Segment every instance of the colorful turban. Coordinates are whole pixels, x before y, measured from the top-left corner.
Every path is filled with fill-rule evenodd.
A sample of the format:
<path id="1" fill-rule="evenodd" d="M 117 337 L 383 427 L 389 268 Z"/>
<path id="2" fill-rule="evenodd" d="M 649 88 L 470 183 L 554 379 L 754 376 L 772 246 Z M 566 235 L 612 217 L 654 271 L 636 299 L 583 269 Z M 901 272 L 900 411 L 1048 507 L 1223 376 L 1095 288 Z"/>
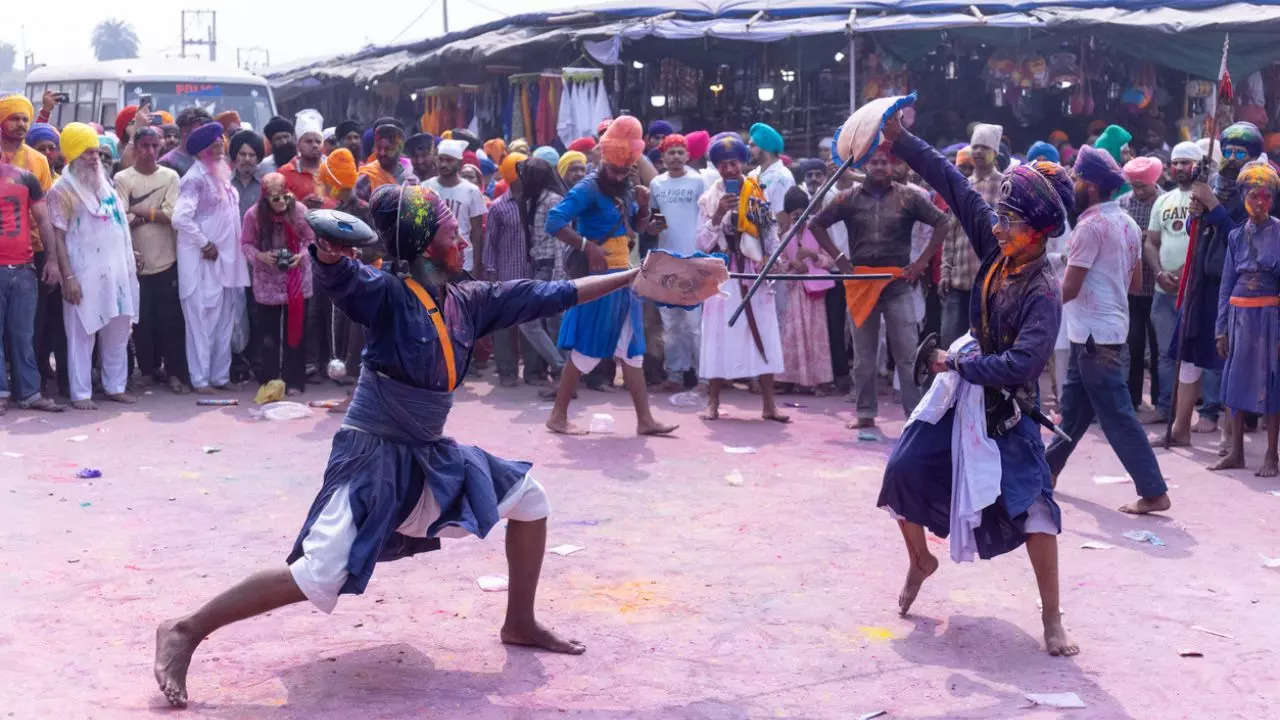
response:
<path id="1" fill-rule="evenodd" d="M 119 111 L 115 119 L 114 128 L 117 137 L 123 140 L 126 136 L 128 125 L 135 120 L 139 107 L 135 105 L 130 105 Z"/>
<path id="2" fill-rule="evenodd" d="M 1031 145 L 1027 152 L 1026 159 L 1028 162 L 1041 159 L 1056 163 L 1060 161 L 1060 155 L 1058 149 L 1048 142 L 1038 141 Z"/>
<path id="3" fill-rule="evenodd" d="M 559 153 L 552 147 L 543 145 L 532 152 L 532 157 L 540 159 L 546 162 L 553 167 L 559 162 Z"/>
<path id="4" fill-rule="evenodd" d="M 100 149 L 108 153 L 113 161 L 117 160 L 119 156 L 118 144 L 115 138 L 105 135 L 98 137 L 98 144 Z"/>
<path id="5" fill-rule="evenodd" d="M 489 159 L 501 166 L 505 159 L 507 152 L 507 147 L 505 141 L 500 138 L 494 138 L 487 141 L 483 144 L 483 148 Z"/>
<path id="6" fill-rule="evenodd" d="M 55 145 L 59 142 L 60 134 L 56 128 L 52 125 L 47 123 L 36 123 L 31 126 L 26 137 L 25 142 L 29 145 L 34 146 L 42 142 L 51 141 L 55 143 Z"/>
<path id="7" fill-rule="evenodd" d="M 707 131 L 703 130 L 699 130 L 691 133 L 685 136 L 685 141 L 689 154 L 691 160 L 695 160 L 706 155 L 710 142 L 710 137 Z"/>
<path id="8" fill-rule="evenodd" d="M 72 122 L 63 128 L 60 138 L 60 149 L 68 164 L 72 163 L 77 159 L 87 150 L 99 148 L 98 136 L 91 126 L 84 123 Z"/>
<path id="9" fill-rule="evenodd" d="M 782 154 L 785 144 L 782 136 L 775 128 L 763 123 L 754 123 L 749 130 L 750 140 L 760 149 L 773 154 Z"/>
<path id="10" fill-rule="evenodd" d="M 357 165 L 354 157 L 347 148 L 338 148 L 329 154 L 322 163 L 319 175 L 322 182 L 329 187 L 335 190 L 348 190 L 354 188 L 358 174 Z"/>
<path id="11" fill-rule="evenodd" d="M 229 129 L 233 126 L 237 126 L 241 124 L 241 119 L 237 111 L 233 110 L 228 110 L 214 116 L 214 120 L 223 126 L 224 130 Z"/>
<path id="12" fill-rule="evenodd" d="M 955 164 L 958 166 L 964 164 L 972 164 L 972 150 L 970 146 L 966 145 L 957 151 L 956 155 Z"/>
<path id="13" fill-rule="evenodd" d="M 639 121 L 632 116 L 622 115 L 612 122 L 601 138 L 599 144 L 604 161 L 616 166 L 631 166 L 641 158 L 644 148 L 643 134 Z"/>
<path id="14" fill-rule="evenodd" d="M 1200 162 L 1203 158 L 1203 152 L 1199 146 L 1194 142 L 1188 141 L 1177 143 L 1171 150 L 1171 162 L 1182 161 Z"/>
<path id="15" fill-rule="evenodd" d="M 1125 184 L 1124 176 L 1116 160 L 1107 152 L 1093 146 L 1086 145 L 1081 148 L 1074 164 L 1074 169 L 1081 179 L 1097 186 L 1103 199 L 1108 199 L 1115 191 Z"/>
<path id="16" fill-rule="evenodd" d="M 1246 122 L 1236 122 L 1223 130 L 1219 139 L 1220 145 L 1225 146 L 1231 145 L 1244 148 L 1251 159 L 1263 154 L 1263 136 L 1254 124 Z"/>
<path id="17" fill-rule="evenodd" d="M 677 133 L 672 133 L 665 136 L 659 144 L 657 149 L 660 153 L 664 153 L 669 149 L 673 147 L 682 147 L 688 150 L 688 144 L 685 136 Z"/>
<path id="18" fill-rule="evenodd" d="M 1245 187 L 1259 187 L 1268 189 L 1273 193 L 1280 189 L 1280 176 L 1268 162 L 1255 160 L 1245 164 L 1240 171 L 1236 181 L 1238 186 Z"/>
<path id="19" fill-rule="evenodd" d="M 1069 142 L 1069 137 L 1066 132 L 1059 130 L 1055 130 L 1049 133 L 1048 138 L 1049 143 L 1053 145 L 1057 149 Z"/>
<path id="20" fill-rule="evenodd" d="M 1121 149 L 1132 140 L 1132 135 L 1122 127 L 1113 124 L 1105 128 L 1093 145 L 1097 149 L 1106 151 L 1117 165 L 1122 161 Z"/>
<path id="21" fill-rule="evenodd" d="M 732 137 L 741 140 L 742 138 L 738 133 L 730 131 L 725 131 L 715 135 L 710 138 L 709 144 L 713 145 L 727 137 Z"/>
<path id="22" fill-rule="evenodd" d="M 722 162 L 729 160 L 737 160 L 744 163 L 750 160 L 750 151 L 742 140 L 734 134 L 730 134 L 712 143 L 708 151 L 708 157 L 711 163 L 718 166 Z"/>
<path id="23" fill-rule="evenodd" d="M 24 95 L 12 95 L 0 99 L 0 122 L 4 121 L 16 114 L 25 114 L 28 120 L 31 121 L 35 119 L 35 114 L 33 105 Z"/>
<path id="24" fill-rule="evenodd" d="M 1016 213 L 1035 230 L 1047 232 L 1051 237 L 1061 233 L 1074 205 L 1074 193 L 1072 183 L 1067 170 L 1060 165 L 1045 161 L 1035 161 L 1015 167 L 1006 174 L 1000 188 L 1000 206 Z M 1093 150 L 1096 155 L 1106 155 Z"/>
<path id="25" fill-rule="evenodd" d="M 509 144 L 507 148 L 509 152 L 520 152 L 527 155 L 530 150 L 529 142 L 523 138 L 516 138 Z"/>
<path id="26" fill-rule="evenodd" d="M 586 166 L 587 160 L 586 155 L 579 151 L 574 150 L 570 150 L 561 155 L 556 167 L 558 174 L 563 177 L 570 166 L 575 163 L 580 163 Z"/>
<path id="27" fill-rule="evenodd" d="M 1131 159 L 1123 168 L 1123 174 L 1128 182 L 1142 182 L 1148 184 L 1156 184 L 1163 172 L 1164 168 L 1163 163 L 1157 158 L 1144 156 Z"/>
<path id="28" fill-rule="evenodd" d="M 438 194 L 425 185 L 406 185 L 388 184 L 380 187 L 370 196 L 370 216 L 386 247 L 390 257 L 395 260 L 410 260 L 421 255 L 435 238 L 439 232 L 457 228 L 457 221 Z"/>
<path id="29" fill-rule="evenodd" d="M 656 135 L 668 135 L 673 133 L 674 129 L 669 122 L 662 120 L 655 120 L 648 125 L 647 135 L 651 136 Z"/>
<path id="30" fill-rule="evenodd" d="M 576 139 L 568 145 L 568 150 L 579 152 L 584 154 L 589 153 L 596 148 L 596 140 L 590 137 L 581 137 Z"/>
<path id="31" fill-rule="evenodd" d="M 438 155 L 451 157 L 461 161 L 466 151 L 466 142 L 462 140 L 444 139 L 438 145 Z"/>
<path id="32" fill-rule="evenodd" d="M 204 124 L 192 131 L 188 137 L 186 145 L 187 151 L 192 155 L 198 155 L 211 146 L 223 135 L 224 130 L 221 124 L 216 122 L 210 122 Z"/>
<path id="33" fill-rule="evenodd" d="M 509 185 L 515 182 L 518 178 L 517 165 L 527 160 L 527 156 L 522 153 L 508 153 L 501 164 L 499 171 L 503 180 Z"/>

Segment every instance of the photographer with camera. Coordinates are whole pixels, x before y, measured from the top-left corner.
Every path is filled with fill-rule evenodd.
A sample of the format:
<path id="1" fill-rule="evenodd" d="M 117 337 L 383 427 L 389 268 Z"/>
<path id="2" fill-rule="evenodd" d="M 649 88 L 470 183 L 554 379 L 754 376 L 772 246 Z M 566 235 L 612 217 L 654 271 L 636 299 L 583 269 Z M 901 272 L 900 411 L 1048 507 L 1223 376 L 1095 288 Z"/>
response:
<path id="1" fill-rule="evenodd" d="M 241 239 L 242 250 L 251 264 L 260 340 L 258 379 L 262 384 L 279 378 L 284 380 L 289 397 L 305 392 L 307 305 L 312 295 L 312 270 L 307 249 L 315 240 L 314 233 L 306 221 L 304 209 L 287 189 L 285 178 L 277 172 L 263 177 L 260 201 L 245 213 Z"/>

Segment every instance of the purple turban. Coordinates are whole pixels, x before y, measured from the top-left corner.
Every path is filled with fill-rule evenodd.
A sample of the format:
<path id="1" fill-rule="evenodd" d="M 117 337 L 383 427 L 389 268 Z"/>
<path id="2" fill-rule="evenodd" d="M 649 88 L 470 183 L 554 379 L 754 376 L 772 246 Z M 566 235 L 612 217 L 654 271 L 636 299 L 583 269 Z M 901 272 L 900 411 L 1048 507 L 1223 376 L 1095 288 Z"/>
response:
<path id="1" fill-rule="evenodd" d="M 30 128 L 27 134 L 25 141 L 28 145 L 33 146 L 45 141 L 51 141 L 58 145 L 60 138 L 60 133 L 53 125 L 46 123 L 34 123 Z"/>
<path id="2" fill-rule="evenodd" d="M 1082 146 L 1077 155 L 1074 166 L 1075 172 L 1085 181 L 1097 186 L 1103 199 L 1107 199 L 1126 182 L 1122 170 L 1110 153 L 1092 146 Z"/>
<path id="3" fill-rule="evenodd" d="M 1051 236 L 1058 236 L 1065 227 L 1066 220 L 1074 205 L 1073 187 L 1067 171 L 1060 165 L 1046 161 L 1036 161 L 1020 165 L 1006 174 L 1000 188 L 1000 207 L 1015 212 L 1037 231 L 1046 231 Z"/>
<path id="4" fill-rule="evenodd" d="M 708 158 L 713 165 L 718 165 L 723 161 L 735 159 L 744 163 L 750 160 L 750 152 L 745 143 L 735 134 L 729 134 L 712 142 L 708 150 Z"/>
<path id="5" fill-rule="evenodd" d="M 193 130 L 188 137 L 186 144 L 187 151 L 192 155 L 198 155 L 213 144 L 219 139 L 223 137 L 224 129 L 220 123 L 211 121 Z"/>

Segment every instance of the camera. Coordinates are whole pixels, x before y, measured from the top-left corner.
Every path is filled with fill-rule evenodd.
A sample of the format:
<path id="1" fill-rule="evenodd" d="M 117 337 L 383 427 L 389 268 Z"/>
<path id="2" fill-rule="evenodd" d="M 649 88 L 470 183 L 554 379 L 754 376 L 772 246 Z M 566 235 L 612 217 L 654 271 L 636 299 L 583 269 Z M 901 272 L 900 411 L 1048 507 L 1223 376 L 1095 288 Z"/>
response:
<path id="1" fill-rule="evenodd" d="M 294 254 L 286 248 L 282 248 L 274 251 L 276 266 L 278 271 L 285 271 L 290 269 Z"/>

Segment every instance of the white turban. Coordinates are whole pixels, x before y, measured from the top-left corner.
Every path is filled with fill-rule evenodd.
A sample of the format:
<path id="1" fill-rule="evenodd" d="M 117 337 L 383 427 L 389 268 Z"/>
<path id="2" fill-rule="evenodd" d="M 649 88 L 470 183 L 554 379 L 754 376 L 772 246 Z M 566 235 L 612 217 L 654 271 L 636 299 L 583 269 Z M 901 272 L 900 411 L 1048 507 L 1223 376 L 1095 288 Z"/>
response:
<path id="1" fill-rule="evenodd" d="M 999 125 L 979 123 L 975 125 L 971 138 L 970 147 L 982 146 L 994 150 L 998 150 L 1000 146 L 1000 142 L 1003 135 L 1003 128 Z"/>
<path id="2" fill-rule="evenodd" d="M 448 156 L 461 160 L 468 146 L 467 142 L 463 140 L 447 139 L 439 141 L 438 148 L 438 154 L 442 156 Z"/>
<path id="3" fill-rule="evenodd" d="M 323 118 L 319 112 L 313 109 L 305 109 L 298 112 L 295 117 L 295 124 L 296 136 L 299 138 L 308 133 L 316 133 L 323 141 Z"/>
<path id="4" fill-rule="evenodd" d="M 1170 155 L 1171 161 L 1186 161 L 1199 162 L 1203 157 L 1203 152 L 1199 146 L 1194 142 L 1185 141 L 1179 143 L 1173 147 Z"/>

